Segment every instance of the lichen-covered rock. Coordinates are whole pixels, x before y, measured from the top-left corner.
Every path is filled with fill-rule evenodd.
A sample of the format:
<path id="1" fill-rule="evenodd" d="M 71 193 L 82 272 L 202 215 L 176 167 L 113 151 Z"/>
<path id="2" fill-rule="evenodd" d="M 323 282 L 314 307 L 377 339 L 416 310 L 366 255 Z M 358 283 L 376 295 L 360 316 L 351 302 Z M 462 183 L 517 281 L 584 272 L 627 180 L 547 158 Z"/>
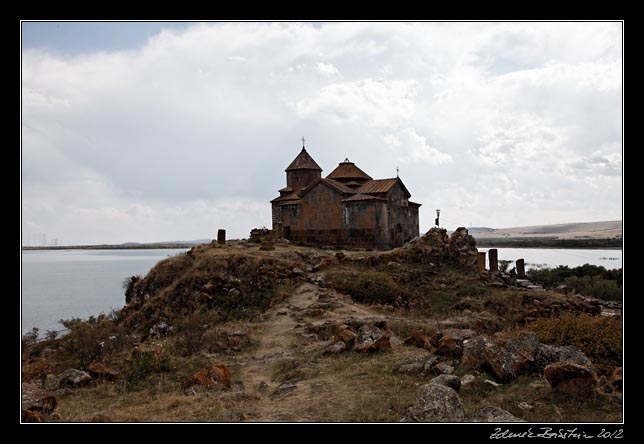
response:
<path id="1" fill-rule="evenodd" d="M 511 381 L 521 374 L 529 371 L 533 368 L 539 343 L 534 333 L 524 333 L 509 339 L 497 341 L 491 344 L 487 344 L 485 350 L 485 367 L 499 380 L 505 382 Z"/>
<path id="2" fill-rule="evenodd" d="M 481 336 L 477 336 L 463 341 L 463 353 L 461 363 L 467 368 L 478 370 L 482 367 L 486 360 L 486 347 L 493 345 L 488 339 Z"/>
<path id="3" fill-rule="evenodd" d="M 535 357 L 535 371 L 541 371 L 548 365 L 558 362 L 565 361 L 588 367 L 592 366 L 591 360 L 580 350 L 576 347 L 571 345 L 559 347 L 545 344 L 539 344 Z"/>
<path id="4" fill-rule="evenodd" d="M 385 351 L 391 349 L 390 337 L 391 335 L 388 329 L 383 330 L 374 325 L 368 325 L 366 324 L 360 327 L 354 346 L 354 350 L 358 352 L 381 351 Z"/>
<path id="5" fill-rule="evenodd" d="M 417 375 L 422 373 L 423 371 L 424 366 L 422 363 L 414 362 L 415 363 L 404 364 L 398 367 L 398 372 L 403 374 L 412 375 Z"/>
<path id="6" fill-rule="evenodd" d="M 586 394 L 592 391 L 598 382 L 598 376 L 592 368 L 565 361 L 548 365 L 544 370 L 544 375 L 551 386 L 553 390 L 570 395 L 575 396 Z"/>
<path id="7" fill-rule="evenodd" d="M 418 391 L 416 400 L 414 405 L 408 409 L 401 422 L 459 422 L 464 420 L 465 416 L 463 405 L 456 391 L 451 388 L 444 385 L 436 384 L 428 384 L 420 387 Z"/>
<path id="8" fill-rule="evenodd" d="M 473 419 L 476 422 L 490 422 L 495 423 L 518 422 L 526 422 L 525 420 L 518 418 L 505 410 L 498 407 L 489 406 L 479 410 Z"/>
<path id="9" fill-rule="evenodd" d="M 107 367 L 107 366 L 101 363 L 94 363 L 89 364 L 89 373 L 93 378 L 111 381 L 120 378 L 120 373 Z"/>
<path id="10" fill-rule="evenodd" d="M 469 329 L 450 329 L 444 331 L 442 337 L 439 339 L 436 354 L 458 358 L 462 356 L 463 352 L 463 341 L 476 336 L 476 331 Z"/>
<path id="11" fill-rule="evenodd" d="M 204 386 L 208 388 L 228 388 L 231 386 L 230 371 L 224 363 L 216 362 L 208 369 L 199 371 L 193 375 L 192 380 L 193 384 Z"/>
<path id="12" fill-rule="evenodd" d="M 60 375 L 60 386 L 79 387 L 85 385 L 90 382 L 92 378 L 87 372 L 75 369 L 69 369 Z"/>
<path id="13" fill-rule="evenodd" d="M 451 388 L 457 392 L 461 391 L 460 390 L 461 384 L 461 379 L 457 376 L 449 374 L 442 374 L 430 380 L 430 384 L 439 384 L 444 385 Z"/>

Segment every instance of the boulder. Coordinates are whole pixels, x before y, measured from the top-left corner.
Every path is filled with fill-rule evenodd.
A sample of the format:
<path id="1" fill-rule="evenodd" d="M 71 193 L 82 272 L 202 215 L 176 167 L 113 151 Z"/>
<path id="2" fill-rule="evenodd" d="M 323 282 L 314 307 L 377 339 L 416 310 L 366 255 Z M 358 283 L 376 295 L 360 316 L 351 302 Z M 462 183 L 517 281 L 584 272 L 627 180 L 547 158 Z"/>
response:
<path id="1" fill-rule="evenodd" d="M 516 417 L 510 413 L 498 407 L 488 406 L 478 411 L 474 418 L 473 418 L 475 422 L 491 422 L 496 423 L 519 422 L 527 422 L 524 420 Z"/>
<path id="2" fill-rule="evenodd" d="M 416 400 L 413 406 L 408 409 L 401 422 L 459 422 L 465 419 L 464 409 L 460 399 L 456 391 L 449 387 L 439 384 L 428 384 L 420 387 L 418 391 Z"/>
<path id="3" fill-rule="evenodd" d="M 460 358 L 463 353 L 463 341 L 476 336 L 476 332 L 470 329 L 451 329 L 444 331 L 442 337 L 439 339 L 436 353 L 440 355 Z"/>
<path id="4" fill-rule="evenodd" d="M 43 386 L 44 389 L 50 391 L 55 391 L 59 389 L 60 385 L 60 381 L 58 377 L 52 374 L 47 374 L 44 381 Z"/>
<path id="5" fill-rule="evenodd" d="M 505 382 L 511 381 L 521 374 L 530 371 L 533 366 L 539 344 L 535 333 L 524 333 L 510 339 L 497 341 L 492 344 L 486 344 L 485 353 L 485 362 L 484 366 L 500 381 Z"/>
<path id="6" fill-rule="evenodd" d="M 339 353 L 347 349 L 347 345 L 343 342 L 334 342 L 324 347 L 323 352 L 324 355 L 329 354 L 334 354 Z"/>
<path id="7" fill-rule="evenodd" d="M 474 369 L 476 370 L 481 368 L 486 361 L 486 356 L 485 352 L 487 347 L 492 345 L 489 340 L 481 336 L 477 336 L 463 341 L 463 351 L 461 363 L 467 368 Z"/>
<path id="8" fill-rule="evenodd" d="M 430 380 L 430 384 L 437 384 L 444 385 L 451 388 L 457 392 L 461 391 L 460 390 L 461 384 L 461 379 L 457 376 L 449 374 L 442 374 Z"/>
<path id="9" fill-rule="evenodd" d="M 89 373 L 92 378 L 106 380 L 111 381 L 120 378 L 120 373 L 109 368 L 101 363 L 91 363 L 89 366 Z"/>
<path id="10" fill-rule="evenodd" d="M 404 343 L 406 345 L 412 345 L 429 350 L 432 350 L 431 340 L 430 336 L 426 334 L 421 330 L 416 330 L 412 332 L 411 337 L 405 338 Z"/>
<path id="11" fill-rule="evenodd" d="M 85 385 L 90 382 L 92 378 L 87 372 L 75 369 L 69 369 L 64 372 L 59 377 L 61 386 L 76 387 Z"/>
<path id="12" fill-rule="evenodd" d="M 428 374 L 432 373 L 434 371 L 433 368 L 437 363 L 438 365 L 438 358 L 435 356 L 431 356 L 426 362 L 424 365 L 423 369 L 423 373 Z"/>
<path id="13" fill-rule="evenodd" d="M 354 348 L 355 351 L 360 352 L 383 351 L 391 349 L 390 337 L 391 335 L 389 330 L 382 330 L 374 325 L 366 325 L 366 324 L 360 327 L 355 343 Z"/>
<path id="14" fill-rule="evenodd" d="M 535 370 L 542 371 L 548 365 L 558 362 L 565 361 L 588 367 L 592 366 L 591 360 L 580 350 L 573 345 L 560 347 L 543 344 L 539 344 L 535 357 Z"/>
<path id="15" fill-rule="evenodd" d="M 454 371 L 454 367 L 445 363 L 438 363 L 432 367 L 435 373 L 439 374 L 446 374 L 451 375 Z"/>
<path id="16" fill-rule="evenodd" d="M 586 394 L 593 390 L 598 381 L 597 375 L 592 368 L 569 362 L 563 361 L 546 366 L 544 370 L 544 374 L 552 389 L 559 392 L 574 396 Z"/>
<path id="17" fill-rule="evenodd" d="M 347 344 L 353 345 L 357 336 L 357 335 L 348 325 L 344 324 L 337 327 L 335 337 L 336 341 L 341 341 Z"/>
<path id="18" fill-rule="evenodd" d="M 425 366 L 421 363 L 411 363 L 402 365 L 398 368 L 398 372 L 403 374 L 412 375 L 417 375 L 422 373 Z"/>
<path id="19" fill-rule="evenodd" d="M 200 371 L 194 374 L 192 378 L 193 384 L 204 386 L 208 388 L 229 388 L 231 385 L 230 376 L 230 372 L 225 364 L 220 362 L 215 362 L 209 369 Z"/>
<path id="20" fill-rule="evenodd" d="M 611 384 L 615 390 L 620 391 L 621 393 L 623 385 L 622 372 L 622 367 L 616 367 L 611 377 Z"/>
<path id="21" fill-rule="evenodd" d="M 43 421 L 40 415 L 37 411 L 26 410 L 22 410 L 21 421 L 24 423 L 39 423 L 43 422 Z"/>

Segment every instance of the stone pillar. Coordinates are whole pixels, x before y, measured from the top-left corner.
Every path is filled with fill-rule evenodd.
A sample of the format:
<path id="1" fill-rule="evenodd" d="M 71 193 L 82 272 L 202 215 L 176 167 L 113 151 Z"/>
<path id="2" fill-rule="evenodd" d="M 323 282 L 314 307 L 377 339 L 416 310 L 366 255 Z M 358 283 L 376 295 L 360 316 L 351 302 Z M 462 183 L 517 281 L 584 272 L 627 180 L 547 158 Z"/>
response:
<path id="1" fill-rule="evenodd" d="M 479 273 L 481 273 L 485 271 L 485 261 L 486 253 L 484 252 L 478 252 L 477 258 L 478 268 Z"/>
<path id="2" fill-rule="evenodd" d="M 496 249 L 490 249 L 488 250 L 489 262 L 489 268 L 490 272 L 498 272 L 498 250 Z"/>
<path id="3" fill-rule="evenodd" d="M 516 264 L 517 278 L 520 279 L 526 279 L 525 269 L 524 260 L 523 258 L 516 260 Z"/>
<path id="4" fill-rule="evenodd" d="M 218 244 L 223 245 L 225 245 L 226 241 L 226 230 L 222 229 L 219 229 L 217 235 L 217 240 Z"/>

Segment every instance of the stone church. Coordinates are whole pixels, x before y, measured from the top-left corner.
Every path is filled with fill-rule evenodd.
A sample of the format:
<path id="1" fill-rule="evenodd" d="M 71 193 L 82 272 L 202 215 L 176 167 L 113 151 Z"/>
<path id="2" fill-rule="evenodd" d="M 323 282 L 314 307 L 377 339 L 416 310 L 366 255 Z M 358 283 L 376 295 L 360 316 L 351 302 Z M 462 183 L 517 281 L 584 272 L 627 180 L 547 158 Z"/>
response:
<path id="1" fill-rule="evenodd" d="M 302 150 L 286 169 L 286 187 L 279 190 L 280 195 L 271 201 L 273 232 L 277 239 L 286 239 L 303 244 L 345 246 L 389 249 L 401 246 L 406 242 L 419 235 L 419 203 L 410 202 L 411 195 L 400 178 L 374 179 L 347 159 L 342 162 L 326 177 L 322 178 L 322 170 L 303 146 Z"/>

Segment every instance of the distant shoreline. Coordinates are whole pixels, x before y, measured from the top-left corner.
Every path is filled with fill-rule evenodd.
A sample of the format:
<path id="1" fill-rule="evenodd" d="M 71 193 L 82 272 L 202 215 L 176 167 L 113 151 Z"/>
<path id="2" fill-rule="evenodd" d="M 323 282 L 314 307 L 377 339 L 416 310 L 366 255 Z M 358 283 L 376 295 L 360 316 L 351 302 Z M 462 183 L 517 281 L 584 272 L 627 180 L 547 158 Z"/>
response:
<path id="1" fill-rule="evenodd" d="M 511 239 L 503 238 L 481 238 L 477 239 L 475 235 L 477 247 L 492 248 L 529 248 L 552 249 L 600 249 L 623 250 L 623 238 L 599 239 L 570 239 L 536 238 L 515 238 Z"/>
<path id="2" fill-rule="evenodd" d="M 73 246 L 23 246 L 22 251 L 45 250 L 133 250 L 156 249 L 182 249 L 191 248 L 196 244 L 143 244 L 139 245 L 95 245 Z"/>

